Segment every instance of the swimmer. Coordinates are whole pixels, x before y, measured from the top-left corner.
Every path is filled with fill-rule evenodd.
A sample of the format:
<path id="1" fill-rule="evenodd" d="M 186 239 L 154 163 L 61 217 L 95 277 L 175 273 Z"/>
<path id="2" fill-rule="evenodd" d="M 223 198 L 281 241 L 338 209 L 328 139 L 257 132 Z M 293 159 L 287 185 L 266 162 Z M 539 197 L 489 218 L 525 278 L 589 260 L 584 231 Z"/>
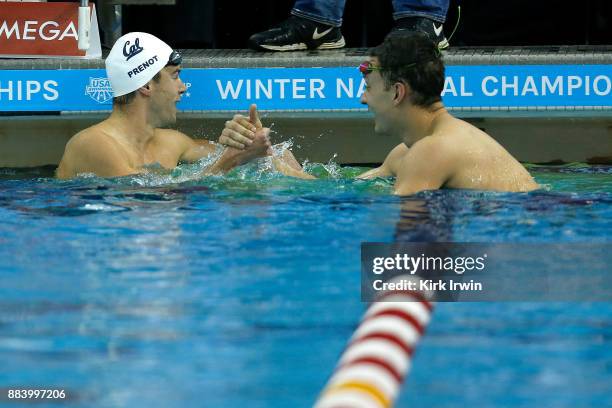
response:
<path id="1" fill-rule="evenodd" d="M 395 176 L 395 195 L 409 195 L 420 191 L 447 188 L 518 192 L 530 191 L 539 188 L 528 171 L 506 150 L 489 135 L 470 124 L 452 116 L 445 108 L 440 97 L 444 84 L 444 66 L 440 52 L 434 43 L 424 34 L 405 31 L 391 32 L 382 44 L 372 50 L 368 59 L 358 67 L 366 80 L 366 89 L 360 101 L 374 114 L 375 133 L 392 135 L 402 142 L 389 153 L 381 166 L 361 174 L 360 179 Z M 242 148 L 250 137 L 244 126 L 235 121 L 227 123 L 231 131 L 224 131 L 219 141 L 225 145 Z"/>
<path id="2" fill-rule="evenodd" d="M 56 173 L 58 178 L 66 179 L 85 173 L 92 173 L 101 177 L 116 177 L 140 173 L 152 168 L 173 169 L 180 162 L 193 162 L 215 153 L 216 145 L 208 140 L 196 141 L 179 131 L 163 128 L 176 122 L 177 106 L 186 88 L 179 76 L 182 59 L 179 53 L 154 36 L 146 33 L 133 32 L 122 36 L 114 45 L 105 61 L 107 74 L 114 93 L 112 113 L 107 119 L 84 130 L 73 136 L 68 142 Z M 253 159 L 270 155 L 269 129 L 250 125 L 245 132 L 251 139 L 251 143 L 244 149 L 226 148 L 218 159 L 206 172 L 213 174 L 226 172 Z M 290 152 L 286 151 L 283 156 L 288 159 L 288 163 L 279 158 L 274 158 L 273 163 L 280 172 L 298 177 L 302 175 L 301 168 Z M 250 110 L 255 113 L 255 106 Z"/>

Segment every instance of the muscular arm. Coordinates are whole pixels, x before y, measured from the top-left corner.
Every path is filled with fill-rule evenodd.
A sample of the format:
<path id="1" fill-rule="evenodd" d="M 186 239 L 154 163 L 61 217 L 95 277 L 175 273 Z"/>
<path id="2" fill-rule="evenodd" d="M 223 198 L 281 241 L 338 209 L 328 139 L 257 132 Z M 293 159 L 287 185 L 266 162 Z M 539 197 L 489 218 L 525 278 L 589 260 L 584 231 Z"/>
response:
<path id="1" fill-rule="evenodd" d="M 362 179 L 370 179 L 378 177 L 384 177 L 395 176 L 397 173 L 397 169 L 401 160 L 408 153 L 409 149 L 403 142 L 391 150 L 385 159 L 382 165 L 377 168 L 368 171 L 357 176 L 357 178 Z"/>
<path id="2" fill-rule="evenodd" d="M 158 149 L 171 155 L 175 158 L 177 162 L 194 162 L 208 156 L 214 152 L 216 148 L 214 143 L 203 139 L 194 139 L 177 130 L 167 129 L 156 129 L 156 138 L 158 145 Z"/>
<path id="3" fill-rule="evenodd" d="M 180 157 L 180 161 L 190 162 L 194 162 L 210 155 L 215 152 L 216 146 L 213 142 L 206 140 L 194 140 L 189 138 L 189 142 L 187 148 Z"/>
<path id="4" fill-rule="evenodd" d="M 395 194 L 400 195 L 409 195 L 426 190 L 433 190 L 441 188 L 452 175 L 454 159 L 451 149 L 434 139 L 426 138 L 416 143 L 402 158 L 398 164 L 397 175 L 395 186 Z"/>
<path id="5" fill-rule="evenodd" d="M 176 149 L 180 161 L 187 162 L 194 162 L 210 155 L 216 150 L 215 144 L 207 140 L 195 140 L 184 134 L 174 130 L 160 129 L 158 131 L 162 140 L 167 144 L 167 148 Z M 241 151 L 237 149 L 227 148 L 212 166 L 208 167 L 203 174 L 214 174 L 225 173 L 238 166 L 246 162 L 257 155 L 258 146 L 265 151 L 268 148 L 262 146 L 267 142 L 263 139 L 259 139 L 259 144 L 249 148 L 249 151 Z"/>
<path id="6" fill-rule="evenodd" d="M 302 170 L 301 166 L 296 167 L 291 164 L 283 157 L 273 157 L 272 162 L 276 170 L 285 175 L 288 176 L 305 179 L 315 179 L 317 178 L 307 173 Z M 285 155 L 285 152 L 291 152 L 287 151 L 283 151 Z"/>

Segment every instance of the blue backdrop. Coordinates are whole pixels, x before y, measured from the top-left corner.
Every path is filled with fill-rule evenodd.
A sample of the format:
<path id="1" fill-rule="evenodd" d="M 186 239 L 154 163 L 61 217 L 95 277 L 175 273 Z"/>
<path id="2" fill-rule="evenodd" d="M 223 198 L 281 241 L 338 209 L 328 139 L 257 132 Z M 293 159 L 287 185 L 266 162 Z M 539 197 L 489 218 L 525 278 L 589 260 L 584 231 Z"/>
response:
<path id="1" fill-rule="evenodd" d="M 366 109 L 359 101 L 364 87 L 361 75 L 355 67 L 325 68 L 246 68 L 184 69 L 181 75 L 188 89 L 179 105 L 180 110 L 214 111 L 231 111 L 244 110 L 251 103 L 257 103 L 261 110 L 329 110 Z M 447 107 L 607 107 L 612 109 L 612 71 L 609 65 L 515 65 L 511 66 L 448 66 L 443 98 Z M 78 70 L 0 70 L 0 110 L 5 111 L 98 111 L 111 109 L 112 91 L 103 69 L 82 69 Z"/>

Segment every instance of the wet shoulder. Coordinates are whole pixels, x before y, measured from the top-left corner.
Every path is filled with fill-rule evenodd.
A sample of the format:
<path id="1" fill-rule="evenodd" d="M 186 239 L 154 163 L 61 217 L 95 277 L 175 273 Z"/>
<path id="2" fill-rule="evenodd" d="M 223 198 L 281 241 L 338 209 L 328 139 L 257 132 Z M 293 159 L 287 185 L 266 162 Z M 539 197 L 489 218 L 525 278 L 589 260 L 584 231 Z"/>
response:
<path id="1" fill-rule="evenodd" d="M 110 137 L 111 132 L 111 128 L 108 123 L 108 119 L 106 119 L 82 130 L 74 135 L 69 141 L 77 141 L 90 140 L 96 137 Z"/>
<path id="2" fill-rule="evenodd" d="M 83 148 L 99 146 L 109 147 L 117 145 L 116 141 L 108 132 L 104 127 L 99 124 L 97 124 L 81 131 L 74 135 L 69 141 L 66 148 Z"/>
<path id="3" fill-rule="evenodd" d="M 164 141 L 183 142 L 187 141 L 192 139 L 185 134 L 177 130 L 171 129 L 165 129 L 159 128 L 155 130 L 155 138 Z"/>
<path id="4" fill-rule="evenodd" d="M 457 139 L 472 138 L 479 135 L 487 135 L 484 132 L 475 126 L 463 120 L 454 117 L 450 117 L 438 125 L 432 134 L 433 138 L 449 138 L 449 137 Z"/>
<path id="5" fill-rule="evenodd" d="M 459 140 L 463 137 L 457 132 L 439 130 L 423 138 L 412 145 L 409 152 L 414 155 L 424 156 L 433 159 L 445 159 L 460 153 L 462 144 Z"/>
<path id="6" fill-rule="evenodd" d="M 435 144 L 436 148 L 442 149 L 448 154 L 454 154 L 463 157 L 469 156 L 476 157 L 480 153 L 491 153 L 491 150 L 497 150 L 499 146 L 490 135 L 473 125 L 460 119 L 452 118 L 452 120 L 446 121 L 438 127 L 429 139 L 432 144 Z"/>
<path id="7" fill-rule="evenodd" d="M 66 146 L 64 154 L 60 162 L 57 172 L 58 177 L 63 178 L 68 178 L 84 172 L 92 172 L 97 173 L 98 168 L 96 164 L 101 162 L 105 163 L 110 160 L 111 162 L 124 161 L 126 157 L 125 153 L 119 144 L 106 132 L 97 125 L 95 125 L 78 133 L 71 138 Z"/>

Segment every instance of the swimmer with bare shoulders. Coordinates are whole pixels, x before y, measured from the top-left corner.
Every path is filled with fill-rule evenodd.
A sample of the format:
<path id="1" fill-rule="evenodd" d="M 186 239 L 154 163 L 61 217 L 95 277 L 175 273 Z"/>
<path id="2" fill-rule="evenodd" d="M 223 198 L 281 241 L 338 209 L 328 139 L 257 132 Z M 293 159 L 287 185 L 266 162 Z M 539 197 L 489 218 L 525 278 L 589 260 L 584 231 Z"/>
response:
<path id="1" fill-rule="evenodd" d="M 392 135 L 403 142 L 391 150 L 381 166 L 358 176 L 365 179 L 369 178 L 395 176 L 395 193 L 399 195 L 410 195 L 420 191 L 447 188 L 518 192 L 532 191 L 539 187 L 525 168 L 502 146 L 487 134 L 470 124 L 451 115 L 445 108 L 440 97 L 444 84 L 444 65 L 439 51 L 434 43 L 424 34 L 416 32 L 397 31 L 390 34 L 381 45 L 373 49 L 368 60 L 359 66 L 366 82 L 366 88 L 361 100 L 374 115 L 375 133 Z M 232 121 L 228 125 L 232 130 L 222 132 L 220 143 L 240 149 L 250 137 L 244 126 Z"/>
<path id="2" fill-rule="evenodd" d="M 109 118 L 82 131 L 71 138 L 67 144 L 56 173 L 58 178 L 66 179 L 85 173 L 92 173 L 101 177 L 116 177 L 140 173 L 152 168 L 173 169 L 180 162 L 193 162 L 213 154 L 217 145 L 207 140 L 197 141 L 178 131 L 163 128 L 176 123 L 177 105 L 186 89 L 180 78 L 182 57 L 158 38 L 146 33 L 132 32 L 118 39 L 106 60 L 106 70 L 114 93 L 112 113 Z M 251 143 L 244 149 L 226 148 L 218 159 L 206 172 L 212 174 L 226 172 L 233 168 L 256 158 L 271 155 L 269 129 L 248 124 L 244 131 L 250 137 Z M 274 158 L 273 162 L 279 171 L 293 175 L 299 175 L 303 172 L 288 150 L 283 156 L 289 159 L 288 163 L 280 158 Z M 256 106 L 252 105 L 250 119 L 255 123 Z"/>

